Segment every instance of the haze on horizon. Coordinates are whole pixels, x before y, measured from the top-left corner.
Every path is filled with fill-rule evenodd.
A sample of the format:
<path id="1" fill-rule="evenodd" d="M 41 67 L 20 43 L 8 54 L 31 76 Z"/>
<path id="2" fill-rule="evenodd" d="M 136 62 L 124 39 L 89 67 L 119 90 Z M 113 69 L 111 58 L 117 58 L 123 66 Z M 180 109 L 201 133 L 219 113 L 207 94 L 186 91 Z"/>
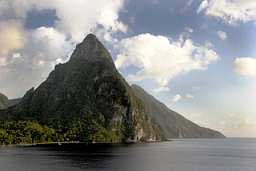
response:
<path id="1" fill-rule="evenodd" d="M 28 0 L 24 1 L 16 0 L 9 1 L 5 0 L 0 0 L 0 92 L 11 98 L 20 97 L 31 87 L 39 85 L 48 75 L 53 68 L 55 64 L 67 61 L 76 44 L 80 42 L 89 33 L 94 33 L 107 47 L 111 52 L 117 66 L 119 70 L 131 84 L 135 83 L 141 86 L 172 109 L 182 114 L 189 119 L 203 126 L 216 129 L 231 137 L 256 137 L 256 46 L 256 0 L 250 0 L 142 0 L 138 1 L 126 0 L 73 0 L 71 6 L 69 0 Z"/>

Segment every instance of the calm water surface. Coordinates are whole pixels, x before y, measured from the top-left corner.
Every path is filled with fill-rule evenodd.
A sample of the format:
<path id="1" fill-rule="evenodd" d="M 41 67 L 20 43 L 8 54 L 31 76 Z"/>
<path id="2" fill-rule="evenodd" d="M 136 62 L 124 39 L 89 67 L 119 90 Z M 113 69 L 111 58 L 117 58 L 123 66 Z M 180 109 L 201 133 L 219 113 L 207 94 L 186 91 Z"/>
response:
<path id="1" fill-rule="evenodd" d="M 96 171 L 102 170 L 107 171 L 256 171 L 256 139 L 230 139 L 194 140 L 190 140 L 176 140 L 169 142 L 146 144 L 120 145 L 97 145 L 87 147 L 83 145 L 67 145 L 55 147 L 0 147 L 0 171 L 79 171 L 83 170 Z"/>

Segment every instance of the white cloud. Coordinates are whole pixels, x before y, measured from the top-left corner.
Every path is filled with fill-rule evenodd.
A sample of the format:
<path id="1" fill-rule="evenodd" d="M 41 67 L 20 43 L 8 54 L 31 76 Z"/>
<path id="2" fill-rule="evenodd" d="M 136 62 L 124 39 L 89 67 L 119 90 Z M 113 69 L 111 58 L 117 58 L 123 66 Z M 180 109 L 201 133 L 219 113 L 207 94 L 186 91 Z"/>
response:
<path id="1" fill-rule="evenodd" d="M 239 22 L 241 22 L 245 23 L 251 21 L 255 21 L 256 19 L 256 1 L 254 0 L 203 0 L 200 5 L 198 9 L 198 13 L 203 13 L 209 16 L 218 18 L 223 20 L 227 23 L 231 24 L 235 24 Z"/>
<path id="2" fill-rule="evenodd" d="M 191 39 L 185 39 L 181 36 L 179 40 L 175 41 L 163 36 L 157 36 L 147 33 L 138 35 L 130 38 L 123 39 L 117 46 L 119 53 L 115 62 L 116 66 L 120 69 L 124 69 L 130 66 L 138 67 L 138 71 L 134 74 L 129 75 L 128 78 L 131 81 L 140 81 L 146 79 L 151 79 L 155 81 L 161 87 L 165 87 L 169 82 L 173 78 L 178 75 L 182 74 L 187 73 L 194 70 L 205 70 L 209 64 L 216 62 L 219 58 L 216 52 L 207 45 L 203 46 L 195 44 Z"/>
<path id="3" fill-rule="evenodd" d="M 54 61 L 58 58 L 67 58 L 68 53 L 70 52 L 73 46 L 72 45 L 70 41 L 66 40 L 66 39 L 65 35 L 55 29 L 51 27 L 41 27 L 32 31 L 29 35 L 30 42 L 27 43 L 26 49 L 24 49 L 28 56 L 40 57 L 40 56 L 45 60 L 50 59 L 48 60 Z"/>
<path id="4" fill-rule="evenodd" d="M 190 100 L 194 99 L 194 96 L 191 94 L 182 95 L 180 94 L 175 94 L 177 95 L 173 96 L 172 101 L 172 103 L 175 103 L 182 100 Z"/>
<path id="5" fill-rule="evenodd" d="M 239 58 L 235 59 L 234 63 L 233 67 L 234 65 L 234 71 L 239 74 L 244 76 L 248 76 L 255 77 L 256 75 L 256 59 L 254 58 L 247 57 L 245 58 Z"/>
<path id="6" fill-rule="evenodd" d="M 222 40 L 226 40 L 227 39 L 227 35 L 226 32 L 220 31 L 217 32 L 218 37 Z"/>
<path id="7" fill-rule="evenodd" d="M 186 94 L 185 98 L 188 99 L 194 99 L 194 96 L 191 94 Z"/>
<path id="8" fill-rule="evenodd" d="M 98 25 L 103 25 L 104 29 L 110 31 L 110 32 L 114 31 L 118 31 L 126 32 L 127 28 L 123 23 L 119 21 L 118 14 L 119 10 L 123 7 L 123 0 L 96 0 L 92 1 L 88 0 L 80 0 L 72 1 L 72 5 L 66 1 L 66 3 L 61 0 L 57 0 L 52 4 L 52 8 L 56 10 L 57 15 L 60 19 L 57 23 L 58 28 L 66 33 L 69 33 L 75 41 L 81 41 L 88 32 L 92 32 L 96 29 Z"/>
<path id="9" fill-rule="evenodd" d="M 88 0 L 73 0 L 71 6 L 70 1 L 66 0 L 46 0 L 42 1 L 34 0 L 29 0 L 23 1 L 17 0 L 13 0 L 9 2 L 1 1 L 0 3 L 0 15 L 5 16 L 11 17 L 16 19 L 25 20 L 27 14 L 30 10 L 34 9 L 41 10 L 50 9 L 55 10 L 58 18 L 56 21 L 56 27 L 59 31 L 64 33 L 68 36 L 71 36 L 72 40 L 76 42 L 80 42 L 89 32 L 93 32 L 100 25 L 104 27 L 104 29 L 110 32 L 120 31 L 125 32 L 127 31 L 127 27 L 119 20 L 118 14 L 124 4 L 123 0 L 96 0 L 92 1 Z"/>
<path id="10" fill-rule="evenodd" d="M 152 90 L 156 93 L 165 92 L 169 92 L 170 91 L 169 87 L 159 87 Z"/>
<path id="11" fill-rule="evenodd" d="M 176 103 L 182 99 L 182 96 L 179 94 L 175 95 L 172 99 L 172 102 L 175 103 Z"/>
<path id="12" fill-rule="evenodd" d="M 193 33 L 194 31 L 192 28 L 188 27 L 186 27 L 185 30 L 186 31 L 189 33 Z"/>

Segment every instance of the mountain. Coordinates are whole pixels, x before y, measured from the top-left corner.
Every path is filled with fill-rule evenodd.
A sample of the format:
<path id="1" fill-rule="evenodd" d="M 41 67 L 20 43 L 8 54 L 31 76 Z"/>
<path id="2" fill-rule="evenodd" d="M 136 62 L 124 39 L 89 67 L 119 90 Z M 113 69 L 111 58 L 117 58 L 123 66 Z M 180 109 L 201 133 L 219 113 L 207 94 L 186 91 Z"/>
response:
<path id="1" fill-rule="evenodd" d="M 4 95 L 0 93 L 0 109 L 4 109 L 4 108 L 8 107 L 8 102 L 9 104 L 8 98 Z"/>
<path id="2" fill-rule="evenodd" d="M 7 108 L 16 104 L 19 103 L 20 99 L 11 99 L 9 100 L 5 95 L 0 93 L 0 110 L 3 109 Z"/>
<path id="3" fill-rule="evenodd" d="M 143 102 L 145 109 L 145 113 L 149 115 L 149 117 L 153 119 L 158 124 L 161 126 L 164 136 L 168 138 L 221 138 L 225 136 L 216 131 L 206 128 L 201 127 L 185 118 L 181 115 L 169 109 L 167 106 L 160 102 L 152 96 L 150 95 L 140 87 L 136 85 L 132 85 L 132 88 L 136 96 Z"/>
<path id="4" fill-rule="evenodd" d="M 56 65 L 54 69 L 46 80 L 36 88 L 30 89 L 23 97 L 18 104 L 0 112 L 0 120 L 17 121 L 38 121 L 40 125 L 45 125 L 58 131 L 65 135 L 70 133 L 74 134 L 72 141 L 99 141 L 103 142 L 140 141 L 157 141 L 163 138 L 161 133 L 160 126 L 152 122 L 150 118 L 145 113 L 143 104 L 140 99 L 135 96 L 131 88 L 117 70 L 109 53 L 98 39 L 94 35 L 89 34 L 82 43 L 77 45 L 70 59 L 67 63 Z"/>

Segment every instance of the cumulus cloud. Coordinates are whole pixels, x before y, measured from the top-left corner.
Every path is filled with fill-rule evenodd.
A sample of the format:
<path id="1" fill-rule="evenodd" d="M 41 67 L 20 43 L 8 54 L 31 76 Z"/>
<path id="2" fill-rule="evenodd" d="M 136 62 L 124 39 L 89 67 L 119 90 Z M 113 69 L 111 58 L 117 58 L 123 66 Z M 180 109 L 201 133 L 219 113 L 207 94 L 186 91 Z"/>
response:
<path id="1" fill-rule="evenodd" d="M 220 31 L 217 32 L 218 37 L 222 40 L 226 40 L 227 39 L 227 35 L 226 32 Z"/>
<path id="2" fill-rule="evenodd" d="M 159 87 L 152 90 L 156 93 L 165 92 L 169 92 L 170 91 L 169 87 Z"/>
<path id="3" fill-rule="evenodd" d="M 186 31 L 189 33 L 193 33 L 194 31 L 192 28 L 188 27 L 186 27 L 185 30 Z"/>
<path id="4" fill-rule="evenodd" d="M 203 0 L 200 5 L 197 12 L 207 14 L 205 15 L 217 18 L 218 18 L 230 24 L 238 24 L 236 23 L 241 22 L 245 23 L 251 21 L 255 21 L 256 19 L 256 1 L 254 0 Z"/>
<path id="5" fill-rule="evenodd" d="M 14 0 L 7 2 L 2 0 L 0 3 L 0 14 L 9 18 L 18 18 L 23 21 L 26 17 L 27 13 L 33 9 L 39 10 L 43 10 L 50 9 L 55 10 L 58 19 L 55 23 L 57 29 L 71 37 L 73 41 L 78 42 L 82 40 L 87 33 L 95 31 L 99 24 L 106 30 L 110 32 L 120 31 L 125 32 L 127 31 L 127 27 L 119 20 L 119 12 L 123 6 L 123 0 L 96 0 L 92 1 L 88 0 L 74 0 L 71 5 L 68 0 L 46 0 L 42 1 L 34 0 L 25 0 L 27 1 Z"/>
<path id="6" fill-rule="evenodd" d="M 126 32 L 127 28 L 123 23 L 119 21 L 118 14 L 119 10 L 121 9 L 123 4 L 123 0 L 97 0 L 93 1 L 87 0 L 79 0 L 73 1 L 71 6 L 69 2 L 63 2 L 63 0 L 56 0 L 48 4 L 52 4 L 48 7 L 56 10 L 56 14 L 59 19 L 56 24 L 58 28 L 66 33 L 70 34 L 70 35 L 74 41 L 81 41 L 88 32 L 94 31 L 97 27 L 99 25 L 103 26 L 105 30 L 112 31 L 119 31 Z"/>
<path id="7" fill-rule="evenodd" d="M 183 95 L 179 94 L 175 94 L 177 95 L 173 96 L 171 102 L 173 103 L 177 103 L 178 101 L 185 100 L 190 100 L 194 99 L 194 96 L 191 94 L 187 94 Z"/>
<path id="8" fill-rule="evenodd" d="M 182 96 L 179 94 L 175 95 L 172 99 L 172 102 L 175 103 L 176 103 L 182 99 Z"/>
<path id="9" fill-rule="evenodd" d="M 27 43 L 26 48 L 24 51 L 29 57 L 33 56 L 34 58 L 38 58 L 35 60 L 43 60 L 54 61 L 58 59 L 59 58 L 67 59 L 68 54 L 71 52 L 72 48 L 73 47 L 71 42 L 66 39 L 65 35 L 60 32 L 57 30 L 51 27 L 40 27 L 30 32 L 29 37 L 30 42 Z"/>
<path id="10" fill-rule="evenodd" d="M 115 62 L 116 66 L 120 69 L 124 69 L 130 66 L 135 67 L 139 70 L 136 73 L 129 75 L 128 78 L 131 81 L 140 81 L 146 79 L 151 79 L 155 81 L 161 87 L 166 87 L 170 80 L 176 76 L 182 74 L 187 73 L 194 70 L 205 70 L 209 64 L 216 62 L 219 58 L 216 52 L 206 45 L 203 46 L 195 44 L 191 39 L 184 39 L 181 35 L 181 38 L 177 40 L 173 40 L 163 36 L 157 36 L 147 33 L 124 39 L 116 46 L 119 51 L 119 53 Z"/>
<path id="11" fill-rule="evenodd" d="M 245 58 L 239 58 L 235 59 L 233 66 L 234 66 L 234 71 L 239 74 L 245 76 L 255 77 L 256 75 L 256 59 L 254 58 L 247 57 Z"/>
<path id="12" fill-rule="evenodd" d="M 185 98 L 188 99 L 194 99 L 194 96 L 191 94 L 186 94 Z"/>

